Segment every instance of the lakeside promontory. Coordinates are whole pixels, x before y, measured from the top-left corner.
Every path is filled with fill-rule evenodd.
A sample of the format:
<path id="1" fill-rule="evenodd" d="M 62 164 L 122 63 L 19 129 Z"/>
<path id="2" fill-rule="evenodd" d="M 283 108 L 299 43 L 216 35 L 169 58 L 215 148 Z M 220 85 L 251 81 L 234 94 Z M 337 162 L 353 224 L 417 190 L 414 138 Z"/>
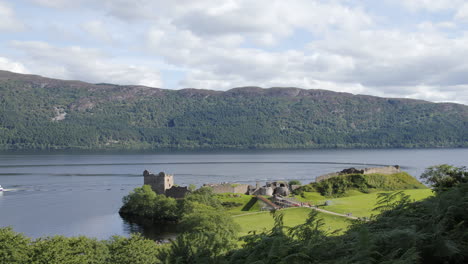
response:
<path id="1" fill-rule="evenodd" d="M 435 103 L 419 100 L 378 97 L 320 90 L 307 90 L 296 88 L 273 88 L 245 87 L 222 91 L 192 89 L 170 90 L 129 85 L 93 84 L 77 81 L 67 81 L 0 71 L 0 149 L 113 149 L 172 149 L 225 148 L 237 149 L 260 148 L 350 148 L 427 147 L 468 147 L 468 106 L 454 103 Z"/>

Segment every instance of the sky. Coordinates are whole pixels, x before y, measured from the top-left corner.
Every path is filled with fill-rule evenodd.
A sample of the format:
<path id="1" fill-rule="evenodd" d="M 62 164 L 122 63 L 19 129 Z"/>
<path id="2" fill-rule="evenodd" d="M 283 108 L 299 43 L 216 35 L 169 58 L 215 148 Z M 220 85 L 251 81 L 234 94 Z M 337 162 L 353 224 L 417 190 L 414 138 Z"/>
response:
<path id="1" fill-rule="evenodd" d="M 36 74 L 53 78 L 79 80 L 93 83 L 136 84 L 168 89 L 192 88 L 222 90 L 244 86 L 277 87 L 297 87 L 307 89 L 321 89 L 386 97 L 414 98 L 437 102 L 452 102 L 468 104 L 468 1 L 460 0 L 267 0 L 169 0 L 0 0 L 0 69 L 21 73 Z"/>

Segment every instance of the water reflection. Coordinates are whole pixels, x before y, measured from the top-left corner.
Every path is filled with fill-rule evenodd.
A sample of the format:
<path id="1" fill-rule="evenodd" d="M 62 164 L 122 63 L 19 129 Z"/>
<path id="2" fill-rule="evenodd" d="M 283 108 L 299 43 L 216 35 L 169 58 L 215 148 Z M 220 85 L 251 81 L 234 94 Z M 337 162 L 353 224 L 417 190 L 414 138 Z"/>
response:
<path id="1" fill-rule="evenodd" d="M 125 233 L 140 233 L 145 237 L 157 241 L 161 240 L 166 241 L 170 239 L 175 239 L 177 235 L 177 224 L 173 223 L 165 223 L 155 222 L 151 220 L 139 217 L 122 216 L 123 222 L 123 228 Z"/>

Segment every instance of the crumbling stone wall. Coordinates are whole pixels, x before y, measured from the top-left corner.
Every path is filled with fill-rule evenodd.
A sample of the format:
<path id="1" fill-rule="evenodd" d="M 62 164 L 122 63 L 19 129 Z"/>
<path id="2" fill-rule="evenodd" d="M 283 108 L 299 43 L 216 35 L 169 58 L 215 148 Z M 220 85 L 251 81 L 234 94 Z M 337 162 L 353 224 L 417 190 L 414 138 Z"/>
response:
<path id="1" fill-rule="evenodd" d="M 247 194 L 249 189 L 250 185 L 246 184 L 225 183 L 224 183 L 220 184 L 205 184 L 202 186 L 212 188 L 214 193 L 232 193 Z"/>
<path id="2" fill-rule="evenodd" d="M 345 169 L 339 172 L 330 173 L 326 174 L 316 177 L 316 182 L 319 182 L 339 175 L 354 174 L 372 174 L 376 173 L 381 174 L 392 174 L 401 172 L 400 167 L 397 165 L 394 166 L 376 167 L 360 169 L 352 168 Z"/>
<path id="3" fill-rule="evenodd" d="M 250 189 L 248 194 L 253 195 L 261 195 L 272 196 L 274 191 L 272 187 L 268 187 L 264 186 L 263 187 L 255 188 Z"/>
<path id="4" fill-rule="evenodd" d="M 184 198 L 190 191 L 185 185 L 184 187 L 178 186 L 172 186 L 171 188 L 166 190 L 165 193 L 166 196 L 178 199 L 180 198 Z"/>
<path id="5" fill-rule="evenodd" d="M 150 185 L 153 191 L 154 191 L 158 194 L 165 194 L 166 190 L 171 188 L 174 186 L 174 182 L 173 175 L 167 174 L 163 172 L 161 172 L 158 174 L 153 174 L 146 170 L 143 172 L 144 180 L 144 184 L 146 185 Z"/>
<path id="6" fill-rule="evenodd" d="M 371 174 L 375 173 L 386 174 L 392 174 L 401 172 L 400 167 L 397 165 L 393 166 L 380 167 L 370 168 L 365 168 L 363 174 Z"/>

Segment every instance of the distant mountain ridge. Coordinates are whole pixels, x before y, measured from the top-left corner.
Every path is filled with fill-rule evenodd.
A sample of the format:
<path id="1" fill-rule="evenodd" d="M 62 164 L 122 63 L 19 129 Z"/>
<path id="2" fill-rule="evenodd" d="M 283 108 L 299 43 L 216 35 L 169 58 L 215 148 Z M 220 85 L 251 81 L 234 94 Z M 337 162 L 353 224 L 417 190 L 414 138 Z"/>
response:
<path id="1" fill-rule="evenodd" d="M 194 89 L 170 90 L 134 85 L 92 84 L 79 81 L 67 81 L 4 71 L 0 71 L 0 128 L 0 149 L 24 149 L 79 148 L 90 149 L 113 148 L 146 148 L 150 149 L 167 148 L 187 149 L 198 148 L 303 148 L 367 147 L 372 148 L 395 147 L 468 147 L 468 106 L 454 103 L 433 103 L 420 100 L 393 98 L 384 98 L 323 90 L 307 90 L 293 87 L 281 88 L 239 87 L 224 91 Z"/>

